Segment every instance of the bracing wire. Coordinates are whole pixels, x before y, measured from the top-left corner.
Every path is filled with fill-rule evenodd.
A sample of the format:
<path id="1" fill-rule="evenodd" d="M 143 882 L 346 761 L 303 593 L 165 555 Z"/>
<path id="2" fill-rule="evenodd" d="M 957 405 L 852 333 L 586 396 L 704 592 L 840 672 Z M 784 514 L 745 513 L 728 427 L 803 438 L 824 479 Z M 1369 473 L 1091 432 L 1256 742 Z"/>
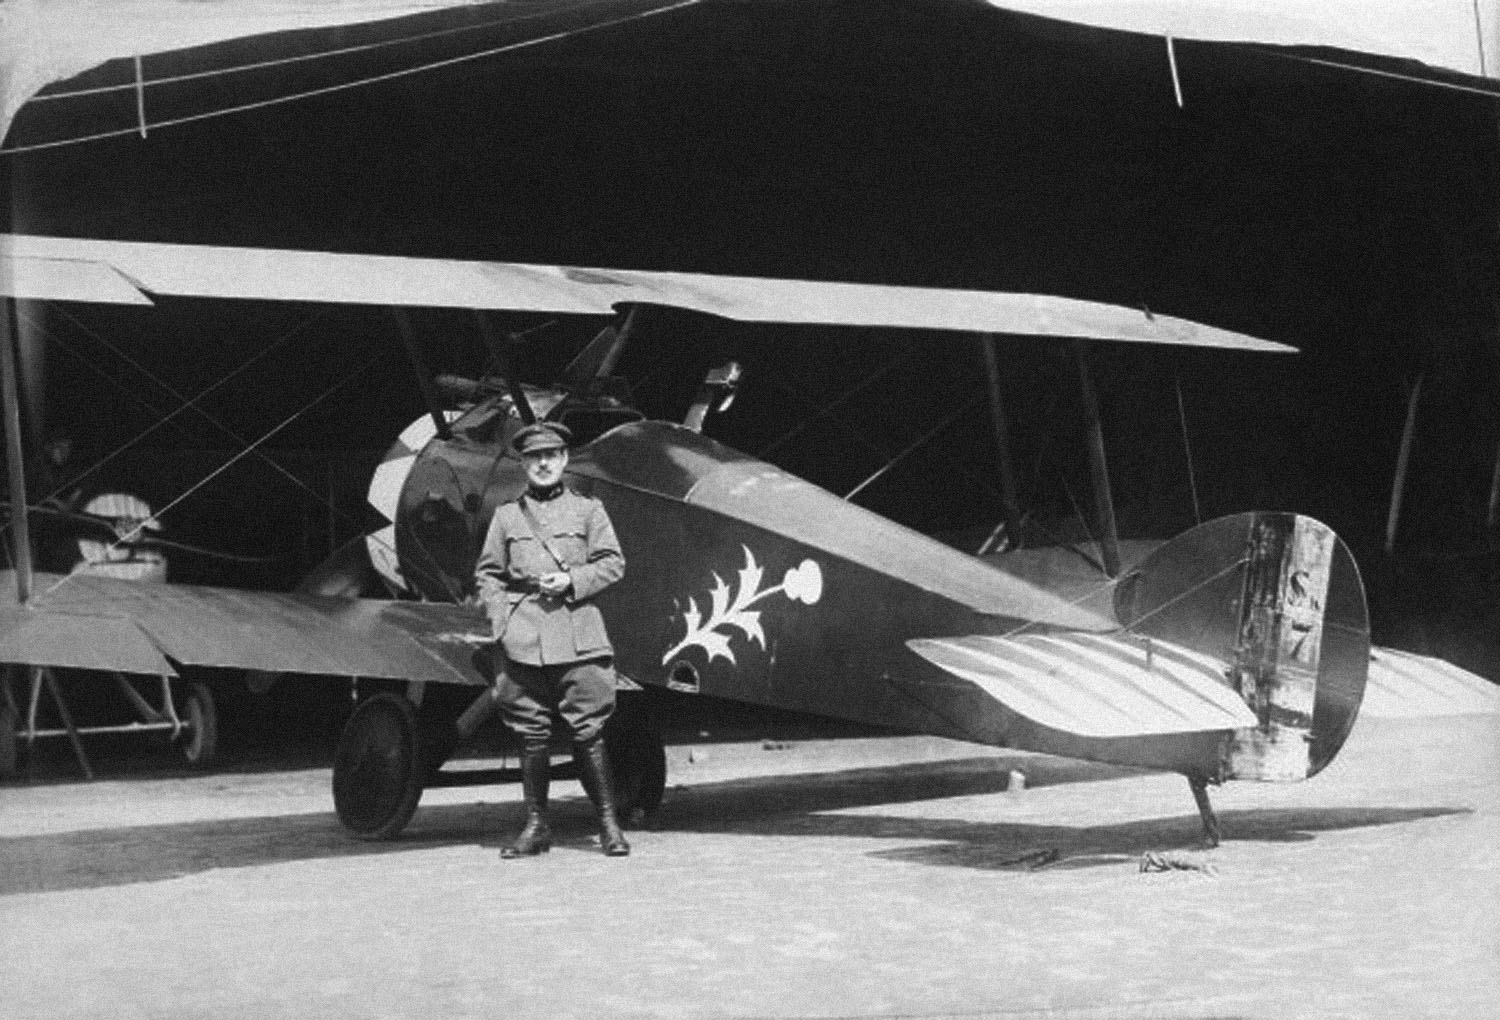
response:
<path id="1" fill-rule="evenodd" d="M 1139 624 L 1155 617 L 1208 586 L 1217 582 L 1229 574 L 1250 562 L 1249 556 L 1245 555 L 1230 563 L 1220 570 L 1137 618 L 1129 628 L 1121 627 L 1116 629 L 1115 633 L 1127 633 Z M 1100 594 L 1119 583 L 1119 578 L 1104 581 L 1080 595 L 1064 601 L 1070 607 L 1077 607 L 1095 598 Z M 1043 621 L 1027 621 L 1016 627 L 997 636 L 1011 638 L 1048 625 Z M 1127 571 L 1120 576 L 1128 576 Z"/>
<path id="2" fill-rule="evenodd" d="M 139 442 L 182 412 L 191 409 L 237 443 L 246 445 L 245 439 L 210 415 L 196 404 L 265 357 L 273 353 L 325 314 L 322 309 L 298 322 L 277 339 L 193 398 L 188 400 L 74 317 L 63 313 L 75 326 L 110 350 L 146 377 L 184 403 L 84 471 L 65 482 L 61 487 L 42 499 L 41 504 L 51 500 Z M 344 523 L 359 527 L 361 523 L 336 504 L 263 452 L 256 450 L 256 456 Z M 50 339 L 60 343 L 92 369 L 119 385 L 118 380 L 51 333 Z M 409 565 L 405 569 L 415 570 L 449 589 L 455 601 L 460 600 L 445 581 L 422 568 Z M 156 414 L 162 415 L 161 411 L 125 387 L 119 387 Z M 378 543 L 394 554 L 396 550 L 392 544 L 372 534 L 365 534 L 366 539 Z M 1 535 L 11 526 L 8 520 L 0 529 Z"/>
<path id="3" fill-rule="evenodd" d="M 115 378 L 55 334 L 49 334 L 49 339 L 60 344 L 91 369 L 108 379 L 161 418 L 156 422 L 42 499 L 39 504 L 48 502 L 93 473 L 186 410 L 191 409 L 209 423 L 243 446 L 248 441 L 196 405 L 211 393 L 220 388 L 265 357 L 275 352 L 324 315 L 326 311 L 321 309 L 294 325 L 274 341 L 257 352 L 248 360 L 190 399 L 183 396 L 65 310 L 62 314 L 79 329 L 103 345 L 144 376 L 183 402 L 177 409 L 165 414 L 118 382 Z M 342 522 L 359 527 L 360 522 L 265 453 L 255 449 L 256 456 L 327 510 L 332 511 Z M 406 569 L 415 570 L 447 588 L 458 602 L 457 595 L 445 581 L 418 566 L 407 565 Z M 394 546 L 372 534 L 365 534 L 365 539 L 378 543 L 394 554 Z M 0 528 L 1 535 L 12 526 L 8 520 Z"/>
<path id="4" fill-rule="evenodd" d="M 800 390 L 783 382 L 773 381 L 768 385 L 814 409 L 815 414 L 793 428 L 792 434 L 785 434 L 766 447 L 761 448 L 757 456 L 764 458 L 776 448 L 780 448 L 795 434 L 824 421 L 831 421 L 841 427 L 841 431 L 865 449 L 881 457 L 883 462 L 889 462 L 892 457 L 890 450 L 872 440 L 865 431 L 857 428 L 843 417 L 831 413 L 836 407 L 844 404 L 859 391 L 900 365 L 902 359 L 898 359 L 868 376 L 851 390 L 835 399 L 831 405 L 823 406 Z M 991 479 L 976 472 L 968 462 L 949 453 L 945 453 L 945 458 L 956 466 L 967 478 L 993 492 L 994 484 Z M 947 424 L 954 424 L 962 415 L 954 416 Z M 895 455 L 899 458 L 908 455 L 909 451 Z M 892 465 L 887 463 L 881 474 Z M 975 400 L 964 408 L 972 407 Z"/>
<path id="5" fill-rule="evenodd" d="M 899 357 L 888 361 L 867 375 L 853 386 L 819 409 L 815 407 L 816 413 L 811 417 L 803 420 L 761 449 L 758 455 L 764 458 L 814 425 L 826 419 L 857 395 L 901 365 L 904 359 Z"/>
<path id="6" fill-rule="evenodd" d="M 1089 524 L 1088 517 L 1075 495 L 1064 474 L 1059 470 L 1057 474 L 1058 480 L 1084 533 L 1087 545 L 1098 547 L 1100 543 Z M 1074 544 L 1072 547 L 1082 555 L 1088 563 L 1103 572 L 1105 567 L 1096 557 L 1086 554 Z"/>
<path id="7" fill-rule="evenodd" d="M 368 43 L 347 46 L 315 52 L 213 68 L 208 70 L 153 78 L 143 83 L 147 88 L 254 71 L 345 56 L 465 34 L 541 18 L 569 14 L 598 4 L 599 0 L 586 0 L 571 7 L 499 18 L 467 25 L 387 38 Z M 132 82 L 50 92 L 32 97 L 32 101 L 41 102 L 90 96 L 135 89 L 138 83 Z"/>
<path id="8" fill-rule="evenodd" d="M 138 124 L 129 127 L 39 143 L 0 148 L 0 154 L 22 153 L 106 139 L 136 133 L 143 129 L 160 129 L 232 114 L 241 113 L 395 80 L 491 57 L 527 48 L 565 40 L 699 4 L 703 0 L 679 0 L 671 5 L 586 26 L 504 45 L 337 84 L 252 102 L 228 106 L 200 113 Z"/>
<path id="9" fill-rule="evenodd" d="M 1194 514 L 1195 524 L 1202 524 L 1202 513 L 1196 479 L 1196 473 L 1192 448 L 1185 412 L 1185 402 L 1181 382 L 1180 371 L 1174 370 L 1174 379 L 1178 409 Z"/>
<path id="10" fill-rule="evenodd" d="M 208 393 L 208 390 L 191 401 L 151 372 L 119 348 L 106 339 L 91 330 L 72 315 L 65 311 L 63 316 L 85 333 L 90 336 L 116 355 L 120 360 L 170 395 L 182 405 L 177 411 L 191 410 L 199 417 L 241 446 L 245 446 L 246 441 L 244 437 L 209 414 L 200 407 L 196 407 L 196 402 Z M 346 522 L 350 522 L 350 516 L 328 501 L 321 493 L 316 491 L 307 483 L 264 453 L 257 453 L 257 456 L 273 469 L 304 492 L 337 514 Z M 290 339 L 315 320 L 316 316 L 299 324 L 279 342 L 257 354 L 236 372 L 242 371 L 268 354 L 277 347 Z"/>
<path id="11" fill-rule="evenodd" d="M 148 123 L 144 118 L 130 127 L 20 146 L 0 147 L 0 155 L 28 152 L 96 141 L 252 110 L 384 82 L 573 37 L 696 5 L 703 0 L 681 0 L 668 6 L 578 28 L 338 84 L 181 117 Z M 1351 62 L 1278 51 L 1264 46 L 1244 45 L 1246 50 L 1263 56 L 1452 91 L 1495 98 L 1500 96 L 1500 89 L 1375 68 Z M 331 57 L 512 23 L 523 19 L 513 18 L 321 52 L 141 82 L 143 88 L 215 75 L 225 75 L 296 62 Z M 136 82 L 33 97 L 32 102 L 138 87 Z M 1480 61 L 1481 77 L 1486 71 L 1481 41 Z"/>
<path id="12" fill-rule="evenodd" d="M 1267 57 L 1337 70 L 1356 72 L 1390 80 L 1439 88 L 1462 93 L 1485 96 L 1491 98 L 1500 98 L 1500 86 L 1478 86 L 1460 82 L 1442 81 L 1411 74 L 1374 68 L 1349 62 L 1294 53 L 1284 53 L 1261 46 L 1246 46 L 1248 50 Z"/>
<path id="13" fill-rule="evenodd" d="M 951 426 L 980 403 L 980 398 L 976 397 L 967 402 L 922 435 L 906 448 L 894 456 L 883 466 L 844 495 L 843 500 L 848 501 L 891 470 L 901 461 Z"/>
<path id="14" fill-rule="evenodd" d="M 267 356 L 278 350 L 326 313 L 321 309 L 296 324 L 276 340 L 189 400 L 149 372 L 121 350 L 63 309 L 62 314 L 75 326 L 181 402 L 180 406 L 171 412 L 164 413 L 147 403 L 152 412 L 160 416 L 157 421 L 66 482 L 43 500 L 54 498 L 64 490 L 88 477 L 184 412 L 190 410 L 237 442 L 243 444 L 243 439 L 199 406 L 200 402 Z M 259 458 L 315 498 L 322 501 L 323 497 L 264 453 Z M 54 335 L 50 338 L 60 343 L 82 361 L 137 399 L 141 399 L 111 375 L 94 365 L 78 351 Z"/>
<path id="15" fill-rule="evenodd" d="M 250 444 L 245 448 L 232 456 L 223 464 L 170 501 L 157 512 L 156 516 L 163 515 L 187 499 L 238 462 L 257 450 L 263 444 L 364 372 L 377 361 L 378 357 L 370 357 Z M 76 575 L 67 573 L 41 595 L 50 595 Z M 130 534 L 119 538 L 108 547 L 111 551 L 124 542 L 133 540 L 134 535 Z"/>

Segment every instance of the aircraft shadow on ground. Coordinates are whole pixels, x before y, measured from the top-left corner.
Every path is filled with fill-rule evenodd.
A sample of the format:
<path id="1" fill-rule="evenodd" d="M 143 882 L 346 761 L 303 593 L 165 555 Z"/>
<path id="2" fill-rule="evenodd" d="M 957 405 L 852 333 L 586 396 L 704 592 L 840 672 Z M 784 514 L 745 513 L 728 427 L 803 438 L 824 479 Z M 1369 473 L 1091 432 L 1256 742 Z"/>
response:
<path id="1" fill-rule="evenodd" d="M 838 813 L 844 810 L 997 793 L 1007 786 L 1007 758 L 990 757 L 807 774 L 779 775 L 674 787 L 648 828 L 659 832 L 918 840 L 919 845 L 871 851 L 872 856 L 905 862 L 983 869 L 1029 869 L 1044 855 L 1049 869 L 1107 865 L 1136 860 L 1147 851 L 1193 846 L 1202 834 L 1196 814 L 1138 820 L 1116 825 L 1078 826 Z M 474 803 L 421 807 L 404 834 L 392 841 L 361 841 L 345 832 L 332 812 L 213 820 L 73 831 L 0 839 L 0 896 L 116 886 L 173 879 L 216 869 L 251 867 L 306 860 L 393 853 L 467 843 L 496 849 L 519 821 L 520 805 L 485 803 L 477 789 Z M 1470 812 L 1454 807 L 1297 808 L 1221 811 L 1226 841 L 1294 842 L 1315 839 L 1318 832 L 1390 824 Z M 553 819 L 560 849 L 588 847 L 593 828 L 592 810 L 573 784 L 556 783 Z M 1118 778 L 1131 771 L 1053 759 L 1041 766 L 1029 759 L 1029 786 Z"/>
<path id="2" fill-rule="evenodd" d="M 988 870 L 1035 870 L 1041 866 L 1053 870 L 1137 863 L 1149 852 L 1202 848 L 1202 826 L 1196 814 L 1101 826 L 1066 827 L 1062 826 L 962 823 L 949 833 L 909 834 L 911 838 L 937 838 L 943 842 L 874 852 L 874 856 L 907 862 Z M 1373 807 L 1234 810 L 1219 813 L 1224 842 L 1300 842 L 1314 839 L 1321 832 L 1394 824 L 1448 815 L 1472 813 L 1466 808 L 1438 807 L 1405 808 Z M 883 835 L 907 835 L 884 825 Z"/>
<path id="3" fill-rule="evenodd" d="M 1202 825 L 1196 812 L 1097 826 L 1061 826 L 1036 823 L 837 813 L 847 809 L 1000 792 L 1007 787 L 1004 759 L 981 759 L 730 782 L 687 788 L 667 801 L 652 827 L 660 830 L 778 836 L 791 835 L 915 840 L 921 845 L 873 851 L 872 856 L 915 863 L 985 869 L 1031 869 L 1043 861 L 1048 868 L 1073 868 L 1137 862 L 1146 852 L 1201 847 Z M 1311 807 L 1244 809 L 1217 812 L 1225 841 L 1302 842 L 1314 839 L 1319 832 L 1393 824 L 1448 815 L 1473 813 L 1468 807 Z M 1128 777 L 1140 771 L 1061 759 L 1027 760 L 1028 784 L 1033 787 Z M 1190 805 L 1191 799 L 1185 780 L 1180 795 Z M 1101 787 L 1100 804 L 1110 796 Z"/>

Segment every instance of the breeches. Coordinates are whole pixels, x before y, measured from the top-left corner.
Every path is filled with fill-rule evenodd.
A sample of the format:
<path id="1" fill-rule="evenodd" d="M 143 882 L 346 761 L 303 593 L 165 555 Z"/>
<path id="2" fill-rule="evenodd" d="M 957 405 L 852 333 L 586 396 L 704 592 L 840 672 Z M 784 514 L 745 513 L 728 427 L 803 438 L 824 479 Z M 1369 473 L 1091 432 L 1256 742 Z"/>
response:
<path id="1" fill-rule="evenodd" d="M 585 743 L 598 737 L 615 706 L 615 681 L 610 658 L 600 658 L 574 663 L 536 666 L 509 661 L 498 683 L 498 703 L 505 722 L 519 735 L 526 746 L 535 747 L 548 744 L 554 714 L 561 716 L 568 726 L 573 743 Z"/>

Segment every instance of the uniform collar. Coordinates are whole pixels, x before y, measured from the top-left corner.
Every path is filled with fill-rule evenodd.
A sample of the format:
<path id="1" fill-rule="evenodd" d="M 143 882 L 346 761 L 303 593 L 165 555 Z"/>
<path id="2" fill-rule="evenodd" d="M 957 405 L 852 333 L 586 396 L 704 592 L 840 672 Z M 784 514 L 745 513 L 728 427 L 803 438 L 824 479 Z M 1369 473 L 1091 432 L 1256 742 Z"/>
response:
<path id="1" fill-rule="evenodd" d="M 564 492 L 564 484 L 560 481 L 553 485 L 544 488 L 528 487 L 526 495 L 530 499 L 537 502 L 549 502 L 555 499 Z"/>

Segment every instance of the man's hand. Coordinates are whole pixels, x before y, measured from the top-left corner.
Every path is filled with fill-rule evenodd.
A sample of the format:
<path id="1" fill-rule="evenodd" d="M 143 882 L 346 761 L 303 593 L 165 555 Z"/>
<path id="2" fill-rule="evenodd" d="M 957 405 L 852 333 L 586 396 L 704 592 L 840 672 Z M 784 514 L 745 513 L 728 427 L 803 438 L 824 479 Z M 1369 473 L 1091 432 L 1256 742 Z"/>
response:
<path id="1" fill-rule="evenodd" d="M 552 597 L 563 597 L 571 587 L 572 582 L 569 574 L 563 570 L 543 575 L 538 580 L 538 585 L 542 594 Z"/>

